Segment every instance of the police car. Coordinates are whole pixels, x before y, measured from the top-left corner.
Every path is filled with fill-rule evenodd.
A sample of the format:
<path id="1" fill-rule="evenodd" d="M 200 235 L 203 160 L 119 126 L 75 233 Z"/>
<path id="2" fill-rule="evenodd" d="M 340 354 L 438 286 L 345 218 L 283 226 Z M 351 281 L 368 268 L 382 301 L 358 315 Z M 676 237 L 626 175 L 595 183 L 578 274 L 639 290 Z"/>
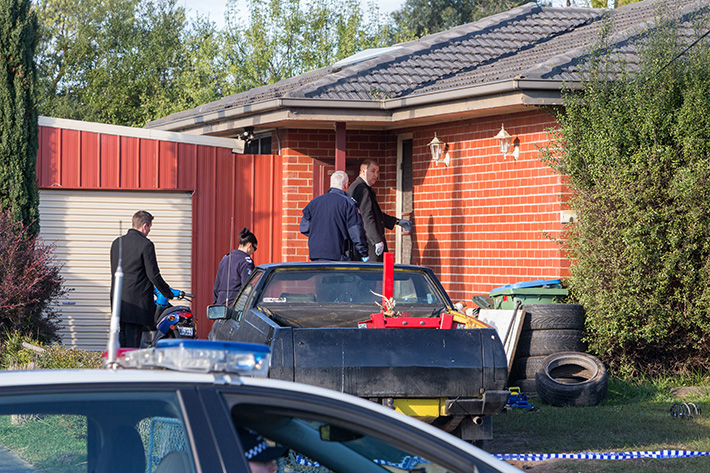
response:
<path id="1" fill-rule="evenodd" d="M 257 461 L 266 461 L 281 472 L 340 472 L 344 473 L 389 472 L 509 472 L 520 471 L 479 449 L 436 428 L 366 400 L 322 388 L 266 378 L 271 354 L 264 345 L 198 340 L 163 340 L 153 349 L 126 351 L 108 369 L 94 370 L 7 371 L 0 373 L 0 464 L 4 471 L 111 472 L 253 472 Z M 252 436 L 245 440 L 243 431 Z"/>

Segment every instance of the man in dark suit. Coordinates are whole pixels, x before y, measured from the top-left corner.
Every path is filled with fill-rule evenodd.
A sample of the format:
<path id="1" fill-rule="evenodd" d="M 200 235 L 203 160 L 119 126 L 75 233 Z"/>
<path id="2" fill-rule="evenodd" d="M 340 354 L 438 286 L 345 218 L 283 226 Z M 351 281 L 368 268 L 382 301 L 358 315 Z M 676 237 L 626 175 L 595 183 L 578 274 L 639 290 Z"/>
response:
<path id="1" fill-rule="evenodd" d="M 377 202 L 375 193 L 372 188 L 379 177 L 379 166 L 374 160 L 366 159 L 361 163 L 359 176 L 347 190 L 358 203 L 368 244 L 370 261 L 382 261 L 382 254 L 387 251 L 387 245 L 384 233 L 385 228 L 392 230 L 395 225 L 399 225 L 406 231 L 411 230 L 411 221 L 404 219 L 399 219 L 384 213 Z"/>
<path id="2" fill-rule="evenodd" d="M 111 247 L 111 272 L 112 276 L 111 295 L 115 292 L 113 279 L 120 257 L 122 269 L 124 275 L 121 302 L 119 334 L 119 343 L 121 347 L 139 348 L 143 330 L 155 330 L 155 319 L 154 286 L 168 299 L 173 299 L 173 292 L 167 283 L 163 280 L 158 267 L 154 245 L 147 237 L 152 225 L 153 216 L 146 211 L 138 211 L 132 217 L 132 228 L 124 235 L 114 240 Z"/>

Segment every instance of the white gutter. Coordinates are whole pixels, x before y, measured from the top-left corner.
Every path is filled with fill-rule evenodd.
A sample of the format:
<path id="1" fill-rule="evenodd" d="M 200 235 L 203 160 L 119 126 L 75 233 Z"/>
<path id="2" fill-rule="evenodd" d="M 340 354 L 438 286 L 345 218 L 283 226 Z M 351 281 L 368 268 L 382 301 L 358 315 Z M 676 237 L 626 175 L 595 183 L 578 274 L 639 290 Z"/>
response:
<path id="1" fill-rule="evenodd" d="M 156 129 L 148 129 L 81 121 L 40 116 L 38 121 L 39 126 L 91 132 L 99 134 L 115 135 L 172 142 L 228 148 L 237 153 L 242 153 L 244 148 L 244 142 L 237 139 L 168 131 Z"/>

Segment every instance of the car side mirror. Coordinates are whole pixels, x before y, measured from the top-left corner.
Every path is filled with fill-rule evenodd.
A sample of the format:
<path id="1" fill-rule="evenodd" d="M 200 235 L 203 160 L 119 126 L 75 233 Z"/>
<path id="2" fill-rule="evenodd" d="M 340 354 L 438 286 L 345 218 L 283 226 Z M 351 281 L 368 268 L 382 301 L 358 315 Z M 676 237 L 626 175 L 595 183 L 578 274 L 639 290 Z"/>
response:
<path id="1" fill-rule="evenodd" d="M 210 320 L 217 320 L 226 319 L 228 316 L 228 311 L 226 305 L 209 305 L 207 308 L 207 318 Z"/>

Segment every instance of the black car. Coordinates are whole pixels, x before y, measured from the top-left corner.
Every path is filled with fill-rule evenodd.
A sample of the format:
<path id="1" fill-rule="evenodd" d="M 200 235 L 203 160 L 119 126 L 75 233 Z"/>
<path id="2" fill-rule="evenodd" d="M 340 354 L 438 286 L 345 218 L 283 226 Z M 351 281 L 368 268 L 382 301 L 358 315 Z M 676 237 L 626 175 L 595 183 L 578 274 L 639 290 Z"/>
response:
<path id="1" fill-rule="evenodd" d="M 429 268 L 409 265 L 394 265 L 392 272 L 392 296 L 389 300 L 385 319 L 383 310 L 383 266 L 378 264 L 331 262 L 317 263 L 277 263 L 258 266 L 237 297 L 229 306 L 209 306 L 207 317 L 215 321 L 209 336 L 211 340 L 248 342 L 268 345 L 273 353 L 269 377 L 328 388 L 374 401 L 438 426 L 465 440 L 475 441 L 492 438 L 491 416 L 498 414 L 505 407 L 509 394 L 506 388 L 507 360 L 503 346 L 495 329 L 457 312 L 443 287 Z M 454 320 L 458 321 L 447 325 L 447 329 L 433 328 L 430 321 Z M 377 328 L 373 314 L 382 313 L 377 319 L 384 328 Z"/>

